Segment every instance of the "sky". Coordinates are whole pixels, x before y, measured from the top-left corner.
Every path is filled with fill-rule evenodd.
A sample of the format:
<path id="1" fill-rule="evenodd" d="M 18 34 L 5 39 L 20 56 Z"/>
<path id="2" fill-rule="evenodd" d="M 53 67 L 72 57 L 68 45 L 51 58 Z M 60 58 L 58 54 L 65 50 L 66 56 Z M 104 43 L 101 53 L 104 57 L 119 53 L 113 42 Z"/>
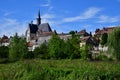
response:
<path id="1" fill-rule="evenodd" d="M 98 28 L 102 29 L 103 27 L 107 27 L 120 26 L 120 0 L 0 0 L 0 37 L 4 35 L 11 36 L 15 34 L 16 32 L 20 35 L 25 35 L 25 33 L 28 27 L 28 24 L 33 20 L 34 23 L 36 23 L 36 19 L 38 14 L 39 9 L 41 15 L 42 23 L 49 23 L 52 29 L 52 30 L 56 30 L 59 33 L 63 33 L 61 32 L 67 33 L 72 30 L 80 32 L 79 31 L 83 29 L 84 29 L 88 32 L 93 32 Z"/>

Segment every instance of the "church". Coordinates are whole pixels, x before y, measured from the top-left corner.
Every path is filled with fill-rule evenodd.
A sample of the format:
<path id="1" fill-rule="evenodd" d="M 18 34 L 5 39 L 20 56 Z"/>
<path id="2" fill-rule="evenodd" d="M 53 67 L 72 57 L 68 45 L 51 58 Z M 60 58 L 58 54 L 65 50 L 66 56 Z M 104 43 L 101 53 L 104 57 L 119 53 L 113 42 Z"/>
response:
<path id="1" fill-rule="evenodd" d="M 27 42 L 29 42 L 33 40 L 36 40 L 37 42 L 38 38 L 39 37 L 44 34 L 44 35 L 47 34 L 53 34 L 52 30 L 49 24 L 47 23 L 41 23 L 40 10 L 38 13 L 38 17 L 36 21 L 37 21 L 37 24 L 33 24 L 32 20 L 30 24 L 29 22 L 28 28 L 26 32 L 26 36 Z"/>
<path id="2" fill-rule="evenodd" d="M 41 23 L 41 21 L 40 11 L 38 12 L 38 16 L 36 20 L 37 22 L 37 24 L 33 24 L 32 20 L 30 24 L 29 22 L 28 29 L 26 31 L 26 40 L 28 43 L 29 47 L 33 47 L 34 46 L 35 47 L 39 45 L 44 42 L 48 42 L 48 41 L 52 36 L 54 33 L 55 35 L 55 31 L 53 32 L 49 24 L 50 23 Z"/>

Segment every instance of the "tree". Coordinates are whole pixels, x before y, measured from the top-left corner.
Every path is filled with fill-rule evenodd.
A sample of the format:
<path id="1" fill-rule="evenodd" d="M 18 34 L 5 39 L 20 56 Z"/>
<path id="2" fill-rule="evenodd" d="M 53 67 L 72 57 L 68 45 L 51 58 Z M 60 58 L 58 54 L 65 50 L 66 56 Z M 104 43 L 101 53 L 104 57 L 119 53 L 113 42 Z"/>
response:
<path id="1" fill-rule="evenodd" d="M 108 38 L 108 42 L 109 50 L 117 60 L 120 60 L 120 44 L 119 46 L 120 42 L 120 28 L 117 28 L 113 30 L 110 34 Z"/>
<path id="2" fill-rule="evenodd" d="M 91 60 L 92 59 L 92 55 L 90 51 L 91 49 L 91 45 L 89 44 L 82 46 L 80 50 L 81 52 L 81 58 L 84 60 Z"/>
<path id="3" fill-rule="evenodd" d="M 104 45 L 107 43 L 108 35 L 107 33 L 104 33 L 102 36 L 101 40 L 101 44 Z"/>
<path id="4" fill-rule="evenodd" d="M 28 52 L 28 48 L 27 43 L 24 37 L 20 37 L 18 45 L 19 49 L 18 53 L 19 51 L 19 55 L 21 59 L 26 57 L 26 56 Z"/>
<path id="5" fill-rule="evenodd" d="M 27 54 L 28 48 L 27 47 L 27 43 L 24 38 L 18 36 L 17 33 L 16 33 L 14 37 L 11 39 L 9 47 L 9 59 L 12 61 L 17 60 L 21 60 L 19 59 L 25 58 L 23 57 Z"/>
<path id="6" fill-rule="evenodd" d="M 49 54 L 51 58 L 56 59 L 60 59 L 64 58 L 64 47 L 65 45 L 63 40 L 58 37 L 58 35 L 53 35 L 49 42 Z"/>
<path id="7" fill-rule="evenodd" d="M 35 57 L 39 57 L 40 58 L 45 59 L 49 58 L 48 49 L 48 45 L 46 43 L 42 43 L 39 47 L 35 48 L 34 52 L 33 52 Z"/>
<path id="8" fill-rule="evenodd" d="M 8 58 L 9 50 L 10 49 L 6 46 L 0 46 L 0 58 Z"/>
<path id="9" fill-rule="evenodd" d="M 68 33 L 74 35 L 75 33 L 75 31 L 71 31 Z"/>
<path id="10" fill-rule="evenodd" d="M 72 35 L 72 38 L 67 40 L 65 50 L 65 54 L 69 56 L 67 57 L 71 59 L 77 58 L 80 58 L 80 47 L 79 42 L 80 44 L 79 36 L 75 35 Z"/>

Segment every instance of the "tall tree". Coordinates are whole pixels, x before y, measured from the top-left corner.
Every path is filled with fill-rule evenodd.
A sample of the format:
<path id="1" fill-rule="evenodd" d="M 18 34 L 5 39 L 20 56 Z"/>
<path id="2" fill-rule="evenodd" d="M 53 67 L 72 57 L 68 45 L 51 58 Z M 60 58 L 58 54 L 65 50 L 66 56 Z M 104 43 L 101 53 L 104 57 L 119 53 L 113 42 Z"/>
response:
<path id="1" fill-rule="evenodd" d="M 42 43 L 39 47 L 35 48 L 34 52 L 33 52 L 35 57 L 39 57 L 40 58 L 45 59 L 49 58 L 48 49 L 48 45 L 46 43 Z"/>
<path id="2" fill-rule="evenodd" d="M 20 59 L 24 58 L 27 54 L 28 52 L 28 48 L 27 43 L 24 37 L 20 37 L 18 45 L 19 49 L 19 55 Z"/>
<path id="3" fill-rule="evenodd" d="M 80 58 L 80 47 L 79 42 L 80 44 L 79 36 L 73 34 L 71 39 L 69 39 L 67 40 L 65 50 L 66 54 L 68 54 L 68 58 L 72 58 L 70 59 L 76 58 Z"/>
<path id="4" fill-rule="evenodd" d="M 17 33 L 16 33 L 14 37 L 11 39 L 9 47 L 9 59 L 12 60 L 12 61 L 21 59 L 26 55 L 28 50 L 26 41 L 25 40 L 25 39 L 18 36 Z"/>
<path id="5" fill-rule="evenodd" d="M 107 33 L 104 33 L 102 36 L 101 40 L 101 44 L 104 45 L 107 43 L 108 35 Z"/>
<path id="6" fill-rule="evenodd" d="M 119 46 L 120 42 L 120 28 L 117 28 L 113 30 L 110 34 L 108 38 L 108 44 L 110 53 L 112 53 L 114 57 L 118 60 L 120 60 L 120 44 Z"/>
<path id="7" fill-rule="evenodd" d="M 49 42 L 49 53 L 50 57 L 56 59 L 60 59 L 64 57 L 64 48 L 65 44 L 64 46 L 64 41 L 57 36 L 59 35 L 53 35 Z"/>

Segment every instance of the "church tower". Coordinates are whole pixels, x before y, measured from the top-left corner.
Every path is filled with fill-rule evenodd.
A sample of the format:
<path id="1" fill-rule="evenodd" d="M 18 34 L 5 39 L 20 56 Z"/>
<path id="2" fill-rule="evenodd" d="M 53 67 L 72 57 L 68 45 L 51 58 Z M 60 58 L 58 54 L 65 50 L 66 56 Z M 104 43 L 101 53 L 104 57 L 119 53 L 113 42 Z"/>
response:
<path id="1" fill-rule="evenodd" d="M 40 25 L 41 23 L 40 11 L 39 9 L 37 21 L 37 25 Z"/>

